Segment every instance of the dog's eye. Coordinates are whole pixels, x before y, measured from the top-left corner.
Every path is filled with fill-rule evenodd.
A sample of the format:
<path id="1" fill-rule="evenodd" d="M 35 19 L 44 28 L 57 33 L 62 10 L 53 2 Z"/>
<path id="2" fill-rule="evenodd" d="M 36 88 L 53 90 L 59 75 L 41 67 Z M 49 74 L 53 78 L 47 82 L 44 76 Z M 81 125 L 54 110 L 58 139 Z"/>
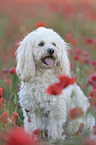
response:
<path id="1" fill-rule="evenodd" d="M 39 45 L 40 46 L 44 46 L 44 42 L 40 42 Z"/>
<path id="2" fill-rule="evenodd" d="M 55 42 L 54 44 L 53 42 L 52 45 L 56 46 Z"/>

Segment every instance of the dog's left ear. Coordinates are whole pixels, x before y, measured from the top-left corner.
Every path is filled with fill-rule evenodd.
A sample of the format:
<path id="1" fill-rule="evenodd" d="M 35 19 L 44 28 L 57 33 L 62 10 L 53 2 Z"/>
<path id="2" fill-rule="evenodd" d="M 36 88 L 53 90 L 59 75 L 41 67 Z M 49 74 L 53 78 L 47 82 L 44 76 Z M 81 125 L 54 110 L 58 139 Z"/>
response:
<path id="1" fill-rule="evenodd" d="M 62 39 L 61 47 L 61 51 L 60 62 L 60 72 L 59 72 L 61 76 L 63 74 L 69 76 L 71 75 L 70 70 L 70 62 L 68 58 L 68 52 L 69 48 L 66 42 Z"/>
<path id="2" fill-rule="evenodd" d="M 29 37 L 27 35 L 22 42 L 21 42 L 19 47 L 16 52 L 17 58 L 16 56 L 17 60 L 17 65 L 16 70 L 18 77 L 20 74 L 20 77 L 23 81 L 28 82 L 31 80 L 29 79 L 33 79 L 35 74 L 35 63 L 32 52 L 32 45 Z"/>

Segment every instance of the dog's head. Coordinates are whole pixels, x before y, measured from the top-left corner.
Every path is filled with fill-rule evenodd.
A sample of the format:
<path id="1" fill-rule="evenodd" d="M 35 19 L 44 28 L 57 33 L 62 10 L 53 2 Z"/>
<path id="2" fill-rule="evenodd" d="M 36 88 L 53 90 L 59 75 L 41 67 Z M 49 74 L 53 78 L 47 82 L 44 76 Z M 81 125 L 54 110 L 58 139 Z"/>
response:
<path id="1" fill-rule="evenodd" d="M 35 73 L 35 67 L 36 65 L 40 67 L 41 67 L 41 69 L 46 68 L 47 69 L 57 67 L 60 76 L 61 74 L 70 75 L 70 63 L 67 55 L 67 51 L 68 47 L 67 45 L 61 37 L 55 32 L 51 29 L 43 28 L 45 27 L 40 27 L 26 36 L 20 44 L 19 48 L 18 48 L 16 53 L 17 55 L 17 66 L 16 70 L 18 75 L 20 74 L 21 75 L 21 79 L 25 81 L 29 81 L 34 77 Z"/>

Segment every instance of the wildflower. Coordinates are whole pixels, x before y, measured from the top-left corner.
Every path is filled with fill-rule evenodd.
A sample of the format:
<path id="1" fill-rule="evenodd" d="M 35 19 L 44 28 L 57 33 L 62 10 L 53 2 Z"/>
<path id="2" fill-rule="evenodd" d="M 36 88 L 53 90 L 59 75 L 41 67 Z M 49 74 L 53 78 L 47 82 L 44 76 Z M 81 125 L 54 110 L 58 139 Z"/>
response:
<path id="1" fill-rule="evenodd" d="M 75 135 L 79 135 L 79 134 L 83 133 L 85 125 L 82 123 L 80 123 L 80 125 L 79 129 L 75 134 Z"/>
<path id="2" fill-rule="evenodd" d="M 8 73 L 8 69 L 6 68 L 4 68 L 2 69 L 3 73 Z"/>
<path id="3" fill-rule="evenodd" d="M 90 59 L 86 57 L 85 59 L 84 57 L 83 61 L 82 59 L 83 63 L 88 64 L 90 64 Z"/>
<path id="4" fill-rule="evenodd" d="M 65 38 L 67 41 L 71 41 L 72 37 L 71 34 L 67 33 L 66 35 L 65 33 Z"/>
<path id="5" fill-rule="evenodd" d="M 59 76 L 59 78 L 60 82 L 56 83 L 53 84 L 48 87 L 46 91 L 48 93 L 46 94 L 53 95 L 57 95 L 61 94 L 63 89 L 72 84 L 74 84 L 75 81 L 74 78 L 69 78 L 68 76 L 62 75 L 63 76 Z"/>
<path id="6" fill-rule="evenodd" d="M 74 38 L 71 39 L 71 44 L 74 46 L 78 45 L 77 44 L 77 40 Z"/>
<path id="7" fill-rule="evenodd" d="M 73 70 L 74 66 L 74 64 L 72 63 L 70 63 L 70 67 L 71 71 Z"/>
<path id="8" fill-rule="evenodd" d="M 6 76 L 4 74 L 3 79 L 7 85 L 10 85 L 11 83 L 10 79 Z"/>
<path id="9" fill-rule="evenodd" d="M 90 57 L 90 53 L 86 51 L 83 51 L 83 55 L 86 57 Z"/>
<path id="10" fill-rule="evenodd" d="M 17 114 L 19 113 L 13 112 L 12 120 L 16 125 L 16 120 L 19 115 Z"/>
<path id="11" fill-rule="evenodd" d="M 39 145 L 40 145 L 39 137 L 40 138 L 41 137 L 45 138 L 45 133 L 44 135 L 43 130 L 39 129 L 37 129 L 33 131 L 32 135 L 32 139 L 35 144 L 38 143 L 39 140 Z"/>
<path id="12" fill-rule="evenodd" d="M 94 98 L 93 96 L 90 100 L 90 105 L 93 106 L 94 111 L 96 108 L 96 95 Z"/>
<path id="13" fill-rule="evenodd" d="M 24 127 L 17 127 L 19 128 L 15 128 L 10 131 L 12 132 L 8 134 L 8 132 L 4 137 L 4 133 L 2 139 L 7 142 L 7 145 L 33 145 L 31 137 L 29 134 L 27 134 L 23 128 Z"/>
<path id="14" fill-rule="evenodd" d="M 16 74 L 16 69 L 13 67 L 9 69 L 9 73 L 12 74 Z"/>
<path id="15" fill-rule="evenodd" d="M 87 138 L 85 140 L 84 138 L 83 145 L 96 145 L 96 140 L 95 139 Z"/>
<path id="16" fill-rule="evenodd" d="M 93 134 L 96 135 L 96 126 L 93 126 Z"/>
<path id="17" fill-rule="evenodd" d="M 90 95 L 90 98 L 96 97 L 96 88 L 92 87 L 94 88 L 90 91 L 89 97 Z"/>
<path id="18" fill-rule="evenodd" d="M 3 112 L 0 116 L 0 122 L 4 123 L 8 123 L 9 114 L 8 111 Z"/>
<path id="19" fill-rule="evenodd" d="M 3 88 L 0 88 L 0 99 L 2 97 L 3 93 Z"/>
<path id="20" fill-rule="evenodd" d="M 82 57 L 80 55 L 76 54 L 74 57 L 74 60 L 78 61 L 82 61 Z"/>
<path id="21" fill-rule="evenodd" d="M 80 48 L 76 48 L 75 51 L 75 53 L 79 55 L 82 51 Z"/>
<path id="22" fill-rule="evenodd" d="M 94 42 L 95 41 L 91 38 L 86 38 L 85 41 L 86 44 L 93 44 Z"/>
<path id="23" fill-rule="evenodd" d="M 90 60 L 90 65 L 96 66 L 94 65 L 96 65 L 96 61 L 92 60 Z"/>
<path id="24" fill-rule="evenodd" d="M 35 26 L 36 28 L 41 27 L 45 27 L 46 26 L 45 22 L 41 21 L 39 22 L 37 22 Z"/>
<path id="25" fill-rule="evenodd" d="M 91 74 L 88 79 L 88 83 L 90 84 L 94 87 L 96 87 L 96 74 Z"/>
<path id="26" fill-rule="evenodd" d="M 70 111 L 68 114 L 69 119 L 72 120 L 76 119 L 82 116 L 83 114 L 83 112 L 80 108 L 76 107 L 71 110 Z"/>
<path id="27" fill-rule="evenodd" d="M 0 110 L 2 108 L 2 104 L 3 98 L 0 98 Z"/>

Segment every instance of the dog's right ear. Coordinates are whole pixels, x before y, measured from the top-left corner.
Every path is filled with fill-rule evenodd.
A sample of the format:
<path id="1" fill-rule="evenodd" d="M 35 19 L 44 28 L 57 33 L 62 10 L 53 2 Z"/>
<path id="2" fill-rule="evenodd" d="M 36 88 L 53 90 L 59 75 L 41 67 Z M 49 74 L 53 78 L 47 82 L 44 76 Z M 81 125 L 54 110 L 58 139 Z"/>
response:
<path id="1" fill-rule="evenodd" d="M 20 45 L 16 52 L 17 65 L 16 70 L 18 76 L 20 76 L 20 77 L 23 81 L 28 82 L 31 80 L 29 79 L 33 79 L 35 74 L 35 63 L 32 52 L 32 45 L 30 39 L 26 38 L 28 37 L 27 35 L 21 43 L 20 41 Z"/>

